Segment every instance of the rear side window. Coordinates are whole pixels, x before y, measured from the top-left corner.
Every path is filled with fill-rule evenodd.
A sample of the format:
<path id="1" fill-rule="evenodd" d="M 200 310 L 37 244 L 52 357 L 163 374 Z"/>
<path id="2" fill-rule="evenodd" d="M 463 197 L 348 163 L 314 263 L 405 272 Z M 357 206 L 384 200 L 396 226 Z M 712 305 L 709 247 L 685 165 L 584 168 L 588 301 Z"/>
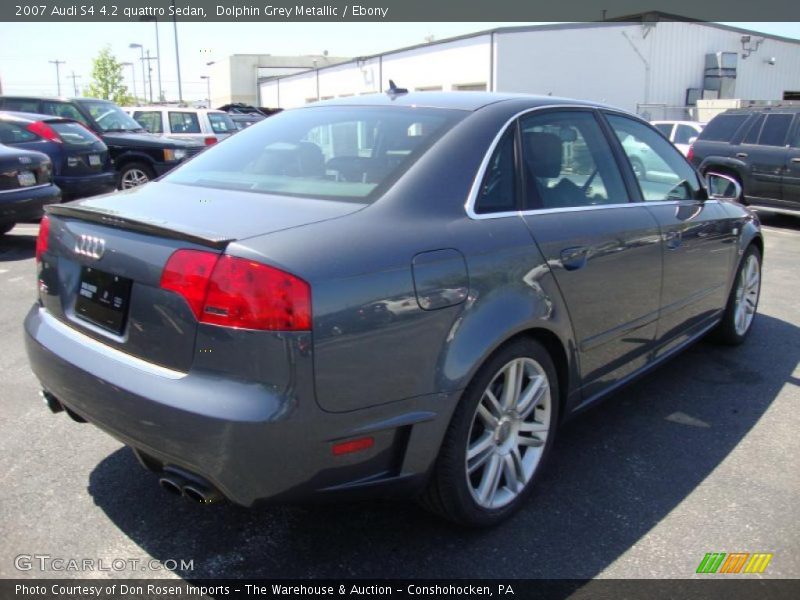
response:
<path id="1" fill-rule="evenodd" d="M 669 139 L 673 128 L 673 123 L 658 123 L 653 125 L 663 134 Z"/>
<path id="2" fill-rule="evenodd" d="M 38 113 L 40 112 L 38 100 L 33 99 L 7 98 L 2 100 L 2 105 L 5 110 L 34 113 Z"/>
<path id="3" fill-rule="evenodd" d="M 63 102 L 42 101 L 42 110 L 43 114 L 51 115 L 71 119 L 86 124 L 87 122 L 84 116 L 80 113 L 78 109 L 71 105 Z"/>
<path id="4" fill-rule="evenodd" d="M 759 138 L 759 145 L 776 146 L 784 146 L 789 129 L 794 115 L 789 114 L 769 114 L 767 116 Z"/>
<path id="5" fill-rule="evenodd" d="M 170 111 L 168 114 L 170 129 L 171 133 L 181 133 L 194 134 L 201 133 L 201 130 L 198 117 L 196 113 L 184 112 L 176 112 Z"/>
<path id="6" fill-rule="evenodd" d="M 149 132 L 158 134 L 163 133 L 162 116 L 161 111 L 135 111 L 133 117 L 139 124 Z"/>
<path id="7" fill-rule="evenodd" d="M 36 135 L 26 130 L 22 125 L 15 123 L 3 121 L 0 121 L 0 143 L 5 144 L 14 144 L 35 141 L 39 139 Z"/>
<path id="8" fill-rule="evenodd" d="M 211 128 L 214 133 L 221 134 L 236 132 L 236 127 L 230 117 L 224 113 L 208 113 L 208 117 Z"/>
<path id="9" fill-rule="evenodd" d="M 399 177 L 456 122 L 468 114 L 462 111 L 416 107 L 315 107 L 283 112 L 254 127 L 243 130 L 221 144 L 208 147 L 205 151 L 167 175 L 166 182 L 214 188 L 245 190 L 251 192 L 364 203 L 374 200 Z"/>
<path id="10" fill-rule="evenodd" d="M 741 143 L 748 144 L 754 144 L 758 143 L 758 138 L 762 128 L 765 116 L 762 114 L 760 114 L 750 127 L 747 133 Z"/>
<path id="11" fill-rule="evenodd" d="M 689 144 L 691 138 L 698 136 L 698 132 L 694 128 L 684 124 L 678 124 L 675 133 L 674 139 L 674 143 L 679 144 Z"/>
<path id="12" fill-rule="evenodd" d="M 729 115 L 723 114 L 712 119 L 705 128 L 698 138 L 708 141 L 730 141 L 738 130 L 748 118 L 748 114 L 733 114 Z"/>
<path id="13" fill-rule="evenodd" d="M 514 135 L 513 128 L 509 128 L 499 142 L 489 162 L 475 207 L 475 212 L 480 214 L 512 211 L 516 209 L 515 192 L 514 144 Z"/>
<path id="14" fill-rule="evenodd" d="M 526 183 L 526 206 L 535 209 L 567 208 L 628 202 L 628 196 L 619 170 L 608 142 L 593 113 L 580 111 L 550 112 L 535 114 L 521 119 L 522 152 Z M 658 137 L 664 144 L 670 143 Z"/>
<path id="15" fill-rule="evenodd" d="M 57 132 L 65 144 L 80 146 L 85 146 L 92 145 L 100 140 L 82 125 L 74 122 L 57 122 L 55 123 L 48 123 L 51 128 Z"/>

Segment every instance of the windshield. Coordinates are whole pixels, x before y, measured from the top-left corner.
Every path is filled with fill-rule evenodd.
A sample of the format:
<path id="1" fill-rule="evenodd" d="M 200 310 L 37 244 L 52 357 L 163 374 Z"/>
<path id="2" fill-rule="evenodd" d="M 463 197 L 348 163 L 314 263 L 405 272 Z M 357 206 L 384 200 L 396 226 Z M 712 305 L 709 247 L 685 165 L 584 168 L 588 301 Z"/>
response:
<path id="1" fill-rule="evenodd" d="M 120 131 L 138 131 L 143 130 L 142 126 L 116 105 L 110 102 L 96 101 L 85 101 L 81 103 L 88 111 L 101 130 L 105 132 Z"/>
<path id="2" fill-rule="evenodd" d="M 216 113 L 208 112 L 208 118 L 213 132 L 217 134 L 222 134 L 231 133 L 237 129 L 230 117 L 224 113 Z"/>
<path id="3" fill-rule="evenodd" d="M 166 177 L 172 183 L 245 190 L 264 193 L 364 202 L 372 200 L 390 185 L 450 127 L 466 113 L 459 111 L 426 108 L 321 106 L 282 112 L 240 132 L 219 146 L 213 146 Z"/>

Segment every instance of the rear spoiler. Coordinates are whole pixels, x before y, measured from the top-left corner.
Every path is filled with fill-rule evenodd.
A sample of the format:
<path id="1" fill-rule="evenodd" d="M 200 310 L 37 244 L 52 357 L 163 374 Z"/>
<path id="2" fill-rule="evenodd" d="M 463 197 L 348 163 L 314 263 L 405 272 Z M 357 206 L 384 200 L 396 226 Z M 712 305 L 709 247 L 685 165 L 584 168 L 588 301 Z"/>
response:
<path id="1" fill-rule="evenodd" d="M 219 250 L 224 250 L 229 243 L 236 240 L 233 238 L 224 238 L 208 232 L 198 231 L 178 231 L 161 224 L 129 218 L 83 207 L 64 205 L 49 205 L 44 207 L 46 213 L 62 217 L 79 219 L 84 221 L 91 222 L 118 229 L 132 231 L 164 238 L 180 240 L 189 242 Z"/>

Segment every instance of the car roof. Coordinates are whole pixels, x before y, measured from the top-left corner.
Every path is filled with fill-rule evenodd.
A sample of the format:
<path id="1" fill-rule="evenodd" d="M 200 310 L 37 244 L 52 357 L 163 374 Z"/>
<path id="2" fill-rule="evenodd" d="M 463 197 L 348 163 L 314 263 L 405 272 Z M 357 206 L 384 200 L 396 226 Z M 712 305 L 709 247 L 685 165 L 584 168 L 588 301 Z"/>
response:
<path id="1" fill-rule="evenodd" d="M 663 120 L 655 120 L 649 121 L 653 124 L 678 124 L 695 125 L 702 126 L 705 124 L 699 121 L 683 120 L 675 120 L 665 119 Z"/>
<path id="2" fill-rule="evenodd" d="M 743 115 L 765 112 L 795 113 L 800 112 L 800 105 L 787 105 L 775 104 L 777 105 L 763 106 L 753 106 L 729 109 L 719 114 L 727 114 L 731 115 L 736 114 L 745 114 Z"/>
<path id="3" fill-rule="evenodd" d="M 72 119 L 68 119 L 60 116 L 34 113 L 17 111 L 0 110 L 0 119 L 9 120 L 32 123 L 33 122 L 46 120 L 47 121 L 72 121 Z"/>
<path id="4" fill-rule="evenodd" d="M 188 107 L 161 105 L 152 105 L 150 106 L 129 106 L 121 107 L 125 110 L 153 111 L 162 110 L 168 110 L 184 112 L 198 112 L 196 113 L 205 112 L 227 114 L 223 111 L 216 109 L 212 109 Z"/>
<path id="5" fill-rule="evenodd" d="M 554 105 L 574 104 L 578 106 L 605 107 L 607 106 L 593 102 L 541 95 L 519 94 L 489 92 L 455 91 L 457 92 L 412 92 L 395 94 L 385 93 L 378 93 L 340 98 L 310 103 L 300 108 L 306 108 L 318 106 L 396 106 L 452 109 L 468 111 L 474 111 L 489 105 L 514 100 L 527 100 L 531 107 Z"/>

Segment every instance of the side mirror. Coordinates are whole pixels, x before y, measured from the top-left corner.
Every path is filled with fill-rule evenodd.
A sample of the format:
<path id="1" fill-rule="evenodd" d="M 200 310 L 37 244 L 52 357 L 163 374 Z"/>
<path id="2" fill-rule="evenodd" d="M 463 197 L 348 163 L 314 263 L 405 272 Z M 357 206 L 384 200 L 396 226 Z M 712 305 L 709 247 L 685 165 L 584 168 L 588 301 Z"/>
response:
<path id="1" fill-rule="evenodd" d="M 694 144 L 697 139 L 697 136 L 693 136 L 688 139 L 688 145 L 690 145 Z"/>
<path id="2" fill-rule="evenodd" d="M 733 177 L 729 175 L 713 172 L 706 172 L 706 179 L 707 189 L 709 199 L 729 200 L 738 201 L 742 195 L 742 188 L 740 183 Z"/>

